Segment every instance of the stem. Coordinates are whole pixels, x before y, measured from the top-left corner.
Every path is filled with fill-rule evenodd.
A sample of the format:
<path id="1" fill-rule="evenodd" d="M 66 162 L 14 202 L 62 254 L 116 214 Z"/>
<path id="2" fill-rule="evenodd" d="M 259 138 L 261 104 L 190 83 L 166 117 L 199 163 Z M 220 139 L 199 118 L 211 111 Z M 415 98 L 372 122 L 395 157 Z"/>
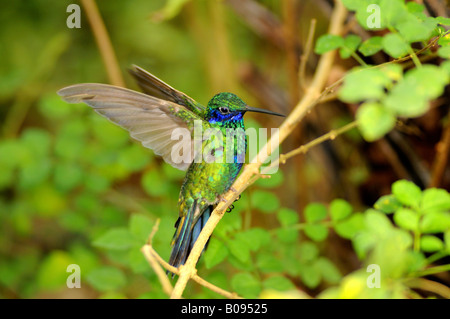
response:
<path id="1" fill-rule="evenodd" d="M 414 278 L 405 281 L 405 284 L 411 288 L 415 288 L 424 290 L 432 292 L 445 298 L 450 299 L 450 289 L 446 286 L 437 282 L 429 280 L 422 278 Z"/>
<path id="2" fill-rule="evenodd" d="M 424 270 L 414 272 L 409 276 L 414 277 L 422 277 L 439 273 L 446 272 L 450 271 L 450 264 L 446 264 L 446 265 L 437 266 L 429 268 Z"/>
<path id="3" fill-rule="evenodd" d="M 299 81 L 302 89 L 305 90 L 307 89 L 306 82 L 306 76 L 305 78 L 306 70 L 306 65 L 312 48 L 317 21 L 316 19 L 312 19 L 311 21 L 308 35 L 307 40 L 304 51 L 300 59 L 299 74 Z"/>
<path id="4" fill-rule="evenodd" d="M 105 67 L 110 83 L 117 86 L 125 87 L 125 83 L 123 79 L 117 59 L 106 28 L 97 6 L 94 0 L 80 0 L 85 10 L 89 23 L 91 27 Z"/>
<path id="5" fill-rule="evenodd" d="M 301 154 L 306 154 L 311 148 L 320 144 L 328 140 L 333 140 L 340 135 L 354 128 L 358 125 L 358 121 L 354 121 L 338 129 L 332 130 L 325 134 L 315 139 L 310 142 L 295 149 L 285 154 L 281 154 L 278 160 L 274 161 L 271 165 L 264 168 L 263 173 L 280 164 L 284 164 L 288 159 L 294 156 Z"/>
<path id="6" fill-rule="evenodd" d="M 358 54 L 354 52 L 352 52 L 351 55 L 359 64 L 365 67 L 367 67 L 368 66 Z"/>

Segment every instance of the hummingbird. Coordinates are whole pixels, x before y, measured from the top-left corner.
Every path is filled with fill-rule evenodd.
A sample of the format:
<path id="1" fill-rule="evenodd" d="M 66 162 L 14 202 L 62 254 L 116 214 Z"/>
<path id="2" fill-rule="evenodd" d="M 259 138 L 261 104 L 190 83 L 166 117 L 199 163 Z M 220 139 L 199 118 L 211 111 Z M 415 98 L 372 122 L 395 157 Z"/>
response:
<path id="1" fill-rule="evenodd" d="M 240 129 L 245 130 L 243 116 L 247 112 L 256 112 L 279 116 L 285 115 L 263 109 L 250 107 L 234 94 L 225 92 L 217 94 L 204 106 L 185 94 L 173 88 L 142 68 L 134 65 L 129 71 L 144 93 L 120 87 L 104 84 L 90 83 L 78 84 L 66 87 L 56 92 L 68 103 L 85 103 L 107 119 L 129 131 L 131 137 L 141 142 L 143 146 L 152 150 L 169 164 L 178 169 L 187 171 L 180 191 L 178 203 L 179 216 L 175 224 L 176 229 L 171 244 L 173 246 L 169 260 L 170 265 L 178 267 L 186 262 L 190 252 L 213 210 L 222 198 L 221 196 L 229 190 L 243 166 L 242 155 L 245 157 L 247 142 L 238 144 L 238 137 L 234 135 L 233 140 L 222 139 L 222 145 L 218 146 L 209 139 L 200 141 L 204 149 L 207 143 L 213 143 L 216 147 L 212 149 L 215 156 L 225 156 L 227 148 L 225 143 L 233 143 L 236 151 L 228 162 L 220 161 L 209 162 L 202 158 L 195 160 L 199 152 L 195 150 L 194 130 L 196 121 L 201 124 L 201 130 L 214 129 L 226 135 L 228 129 Z M 183 129 L 190 133 L 189 138 L 181 141 L 172 138 L 172 132 L 176 129 Z M 183 161 L 175 160 L 173 154 L 181 150 L 187 150 Z"/>

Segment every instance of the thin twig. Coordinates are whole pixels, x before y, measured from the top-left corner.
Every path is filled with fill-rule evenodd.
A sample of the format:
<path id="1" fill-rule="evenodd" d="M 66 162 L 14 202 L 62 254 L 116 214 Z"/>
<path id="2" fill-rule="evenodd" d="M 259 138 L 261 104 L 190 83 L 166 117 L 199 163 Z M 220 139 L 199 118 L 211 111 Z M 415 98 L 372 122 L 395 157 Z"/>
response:
<path id="1" fill-rule="evenodd" d="M 439 187 L 441 183 L 442 178 L 448 166 L 448 161 L 450 150 L 450 111 L 447 117 L 447 123 L 442 135 L 441 139 L 436 146 L 436 154 L 434 162 L 432 166 L 432 176 L 428 187 Z"/>
<path id="2" fill-rule="evenodd" d="M 110 83 L 113 85 L 124 87 L 125 85 L 116 56 L 107 31 L 102 18 L 100 14 L 97 6 L 94 0 L 80 0 L 85 10 L 89 24 L 90 24 L 98 47 L 107 73 L 109 78 Z"/>
<path id="3" fill-rule="evenodd" d="M 259 174 L 259 169 L 261 165 L 270 155 L 272 151 L 272 144 L 279 145 L 294 129 L 312 107 L 316 105 L 327 80 L 334 61 L 335 51 L 330 51 L 321 56 L 317 69 L 310 87 L 291 113 L 286 119 L 280 127 L 279 131 L 272 136 L 270 141 L 261 149 L 257 156 L 258 161 L 251 161 L 251 164 L 246 165 L 242 173 L 234 183 L 231 190 L 224 195 L 226 202 L 220 201 L 200 234 L 184 266 L 180 267 L 180 275 L 172 293 L 171 298 L 181 298 L 187 283 L 191 279 L 197 274 L 196 265 L 205 245 L 225 211 L 235 198 L 247 188 L 252 177 Z M 347 12 L 340 0 L 335 0 L 336 4 L 331 19 L 329 29 L 329 33 L 334 34 L 340 34 L 347 14 Z M 271 143 L 272 139 L 278 143 Z"/>
<path id="4" fill-rule="evenodd" d="M 163 291 L 169 296 L 173 293 L 173 288 L 165 272 L 154 256 L 151 252 L 150 249 L 151 245 L 144 245 L 141 249 L 141 251 L 144 255 L 146 259 L 155 272 L 162 286 Z"/>
<path id="5" fill-rule="evenodd" d="M 276 161 L 272 162 L 270 166 L 264 167 L 262 174 L 267 171 L 274 167 L 278 166 L 280 163 L 283 164 L 290 158 L 297 155 L 302 154 L 306 154 L 311 148 L 320 144 L 328 140 L 333 140 L 340 135 L 358 126 L 358 121 L 354 121 L 338 129 L 334 129 L 323 135 L 313 140 L 308 143 L 297 148 L 285 154 L 281 154 L 279 158 Z"/>
<path id="6" fill-rule="evenodd" d="M 153 227 L 150 235 L 147 244 L 142 247 L 141 250 L 147 260 L 156 273 L 161 284 L 164 292 L 169 296 L 172 294 L 173 288 L 165 272 L 162 267 L 172 273 L 179 275 L 180 273 L 179 269 L 169 264 L 156 252 L 152 246 L 152 240 L 158 229 L 160 219 L 159 218 Z M 192 277 L 192 281 L 193 280 L 206 288 L 223 296 L 230 299 L 241 299 L 243 298 L 233 292 L 230 292 L 216 286 L 197 275 L 196 275 Z"/>
<path id="7" fill-rule="evenodd" d="M 162 286 L 164 292 L 169 296 L 172 294 L 173 288 L 169 280 L 164 271 L 154 256 L 151 251 L 151 246 L 152 240 L 158 229 L 160 221 L 158 218 L 153 228 L 148 240 L 149 244 L 142 247 L 141 250 L 147 260 L 155 272 Z"/>
<path id="8" fill-rule="evenodd" d="M 422 278 L 412 278 L 414 279 L 409 279 L 405 281 L 405 283 L 408 287 L 413 288 L 425 290 L 434 293 L 447 299 L 450 299 L 450 289 L 446 286 L 440 283 L 426 279 Z"/>
<path id="9" fill-rule="evenodd" d="M 306 67 L 309 56 L 311 52 L 313 43 L 317 20 L 316 19 L 312 19 L 310 23 L 310 26 L 308 34 L 307 40 L 304 51 L 300 59 L 299 74 L 299 79 L 300 85 L 303 90 L 306 90 L 307 87 L 306 82 Z"/>

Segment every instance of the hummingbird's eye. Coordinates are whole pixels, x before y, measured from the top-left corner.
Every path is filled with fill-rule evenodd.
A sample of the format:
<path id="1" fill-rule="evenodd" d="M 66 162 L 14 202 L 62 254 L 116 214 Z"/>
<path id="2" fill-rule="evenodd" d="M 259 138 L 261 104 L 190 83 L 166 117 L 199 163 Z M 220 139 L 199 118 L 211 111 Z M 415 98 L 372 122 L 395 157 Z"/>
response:
<path id="1" fill-rule="evenodd" d="M 224 115 L 229 113 L 231 111 L 226 107 L 219 107 L 219 109 L 218 109 L 220 113 Z"/>

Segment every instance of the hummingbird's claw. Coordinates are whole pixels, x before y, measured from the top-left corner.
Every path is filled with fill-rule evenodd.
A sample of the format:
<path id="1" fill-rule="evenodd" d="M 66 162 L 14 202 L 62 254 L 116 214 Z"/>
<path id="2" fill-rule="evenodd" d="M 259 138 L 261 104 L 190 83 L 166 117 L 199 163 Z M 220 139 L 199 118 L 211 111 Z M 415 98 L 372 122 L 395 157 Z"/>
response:
<path id="1" fill-rule="evenodd" d="M 225 198 L 224 196 L 220 195 L 219 197 L 219 201 L 226 203 L 228 203 L 228 202 Z"/>

